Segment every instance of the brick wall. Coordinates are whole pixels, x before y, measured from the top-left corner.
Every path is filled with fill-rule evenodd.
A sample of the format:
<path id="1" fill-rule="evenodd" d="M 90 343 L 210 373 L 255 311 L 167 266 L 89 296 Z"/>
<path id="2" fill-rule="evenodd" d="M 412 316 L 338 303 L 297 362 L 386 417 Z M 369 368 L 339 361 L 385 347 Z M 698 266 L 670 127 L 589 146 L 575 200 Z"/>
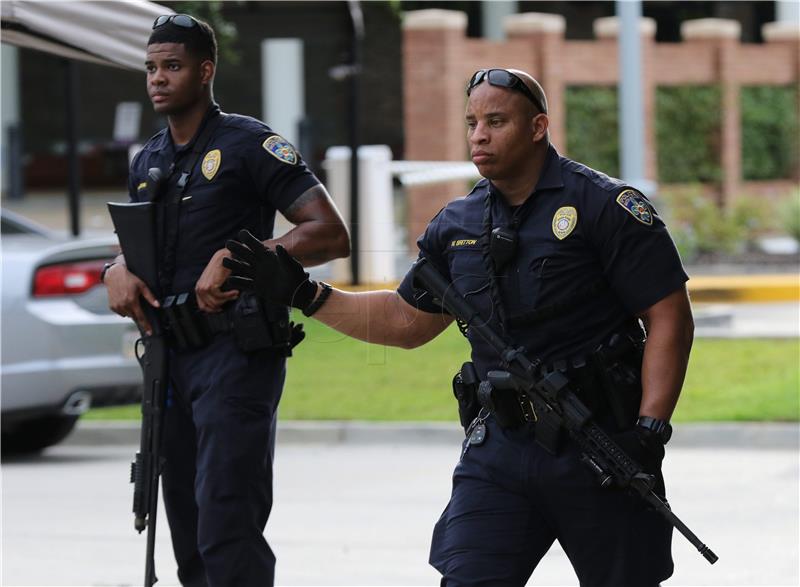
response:
<path id="1" fill-rule="evenodd" d="M 619 76 L 617 50 L 619 23 L 616 17 L 599 18 L 594 22 L 595 41 L 566 41 L 564 19 L 561 15 L 537 13 L 516 14 L 506 19 L 507 42 L 496 42 L 466 37 L 466 17 L 462 12 L 432 9 L 406 13 L 403 27 L 404 115 L 407 160 L 465 160 L 467 151 L 463 125 L 464 87 L 471 72 L 484 67 L 506 67 L 526 70 L 540 81 L 547 92 L 551 119 L 551 140 L 561 153 L 566 153 L 565 92 L 568 85 L 617 85 Z M 786 85 L 800 81 L 800 32 L 785 23 L 769 23 L 763 27 L 764 44 L 741 44 L 741 28 L 737 21 L 721 19 L 699 19 L 682 23 L 682 43 L 655 43 L 656 21 L 643 17 L 641 24 L 645 140 L 648 151 L 644 169 L 649 178 L 657 178 L 657 157 L 655 135 L 655 95 L 657 86 L 700 84 L 719 84 L 722 89 L 722 142 L 719 155 L 724 175 L 719 185 L 711 187 L 723 204 L 745 188 L 749 193 L 772 192 L 797 182 L 742 182 L 739 88 L 744 85 Z M 409 245 L 413 243 L 436 211 L 451 199 L 464 194 L 463 184 L 441 185 L 409 189 Z"/>

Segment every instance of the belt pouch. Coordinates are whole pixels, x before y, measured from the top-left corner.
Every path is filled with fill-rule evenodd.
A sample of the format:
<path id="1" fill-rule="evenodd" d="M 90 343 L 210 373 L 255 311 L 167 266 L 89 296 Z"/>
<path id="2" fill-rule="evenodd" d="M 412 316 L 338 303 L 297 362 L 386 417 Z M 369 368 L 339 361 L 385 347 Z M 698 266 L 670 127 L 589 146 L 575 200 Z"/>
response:
<path id="1" fill-rule="evenodd" d="M 275 350 L 288 355 L 291 350 L 291 331 L 288 318 L 289 314 L 288 308 L 281 306 L 264 306 L 258 297 L 250 293 L 244 293 L 237 300 L 232 310 L 232 317 L 234 336 L 238 348 L 244 352 L 251 352 L 263 350 Z"/>
<path id="2" fill-rule="evenodd" d="M 188 344 L 182 332 L 179 328 L 177 315 L 175 307 L 176 296 L 170 295 L 165 298 L 161 303 L 162 315 L 168 332 L 169 332 L 171 341 L 177 350 L 184 350 L 188 348 Z"/>
<path id="3" fill-rule="evenodd" d="M 272 343 L 270 347 L 290 357 L 293 345 L 292 340 L 292 329 L 289 320 L 289 308 L 286 306 L 281 306 L 270 304 L 266 306 L 267 325 L 269 330 Z"/>
<path id="4" fill-rule="evenodd" d="M 509 389 L 498 389 L 493 386 L 487 380 L 480 383 L 478 390 L 478 399 L 480 404 L 494 415 L 496 422 L 504 429 L 512 429 L 518 427 L 525 421 L 523 413 L 517 400 L 517 391 Z"/>
<path id="5" fill-rule="evenodd" d="M 211 337 L 205 322 L 198 309 L 196 303 L 196 298 L 191 293 L 182 293 L 177 296 L 175 307 L 179 325 L 185 339 L 191 348 L 196 349 L 205 347 L 209 344 Z"/>
<path id="6" fill-rule="evenodd" d="M 175 346 L 175 350 L 182 351 L 202 348 L 210 342 L 210 335 L 197 308 L 194 296 L 189 293 L 176 294 L 165 298 L 162 303 L 163 314 L 166 320 L 168 330 L 171 336 L 171 342 Z"/>

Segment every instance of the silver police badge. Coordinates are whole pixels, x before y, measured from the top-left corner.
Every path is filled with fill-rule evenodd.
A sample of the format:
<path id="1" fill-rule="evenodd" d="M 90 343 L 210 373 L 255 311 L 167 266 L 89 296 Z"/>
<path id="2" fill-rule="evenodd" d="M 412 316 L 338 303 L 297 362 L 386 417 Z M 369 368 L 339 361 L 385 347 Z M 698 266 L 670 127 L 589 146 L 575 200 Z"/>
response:
<path id="1" fill-rule="evenodd" d="M 292 165 L 296 164 L 298 161 L 297 153 L 291 144 L 279 135 L 272 135 L 265 140 L 262 144 L 263 148 L 281 162 Z"/>

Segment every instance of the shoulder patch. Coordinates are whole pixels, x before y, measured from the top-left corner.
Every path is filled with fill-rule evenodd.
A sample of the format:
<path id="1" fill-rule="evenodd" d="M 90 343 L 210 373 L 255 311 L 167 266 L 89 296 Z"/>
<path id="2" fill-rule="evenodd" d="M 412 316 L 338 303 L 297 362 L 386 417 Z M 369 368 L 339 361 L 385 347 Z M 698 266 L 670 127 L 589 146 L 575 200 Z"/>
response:
<path id="1" fill-rule="evenodd" d="M 577 224 L 578 215 L 577 214 L 577 210 L 571 206 L 566 206 L 558 209 L 554 215 L 552 221 L 552 230 L 555 236 L 560 240 L 562 240 L 568 236 L 574 229 Z"/>
<path id="2" fill-rule="evenodd" d="M 650 206 L 643 196 L 638 192 L 632 189 L 626 189 L 617 196 L 616 202 L 633 216 L 636 220 L 645 225 L 650 226 L 653 224 L 653 212 Z"/>
<path id="3" fill-rule="evenodd" d="M 201 168 L 202 173 L 207 180 L 211 181 L 217 173 L 221 163 L 221 152 L 218 148 L 208 152 L 204 157 L 202 161 Z"/>
<path id="4" fill-rule="evenodd" d="M 291 144 L 279 135 L 272 135 L 265 140 L 262 144 L 263 148 L 281 162 L 292 165 L 296 164 L 298 161 L 297 153 Z"/>

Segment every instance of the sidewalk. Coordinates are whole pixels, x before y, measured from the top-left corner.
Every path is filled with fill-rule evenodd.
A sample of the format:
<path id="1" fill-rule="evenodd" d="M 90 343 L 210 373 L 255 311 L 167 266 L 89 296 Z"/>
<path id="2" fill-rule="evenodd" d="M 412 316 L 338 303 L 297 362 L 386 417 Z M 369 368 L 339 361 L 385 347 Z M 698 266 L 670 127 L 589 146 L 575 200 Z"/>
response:
<path id="1" fill-rule="evenodd" d="M 465 437 L 457 423 L 412 422 L 307 421 L 278 421 L 278 444 L 406 445 L 437 445 L 448 444 L 456 447 Z M 753 448 L 800 450 L 800 423 L 785 423 L 721 422 L 717 423 L 680 423 L 675 425 L 670 447 L 691 448 Z M 112 446 L 127 445 L 133 447 L 139 444 L 139 422 L 117 421 L 106 422 L 81 420 L 72 434 L 65 440 L 64 444 L 76 446 Z"/>

